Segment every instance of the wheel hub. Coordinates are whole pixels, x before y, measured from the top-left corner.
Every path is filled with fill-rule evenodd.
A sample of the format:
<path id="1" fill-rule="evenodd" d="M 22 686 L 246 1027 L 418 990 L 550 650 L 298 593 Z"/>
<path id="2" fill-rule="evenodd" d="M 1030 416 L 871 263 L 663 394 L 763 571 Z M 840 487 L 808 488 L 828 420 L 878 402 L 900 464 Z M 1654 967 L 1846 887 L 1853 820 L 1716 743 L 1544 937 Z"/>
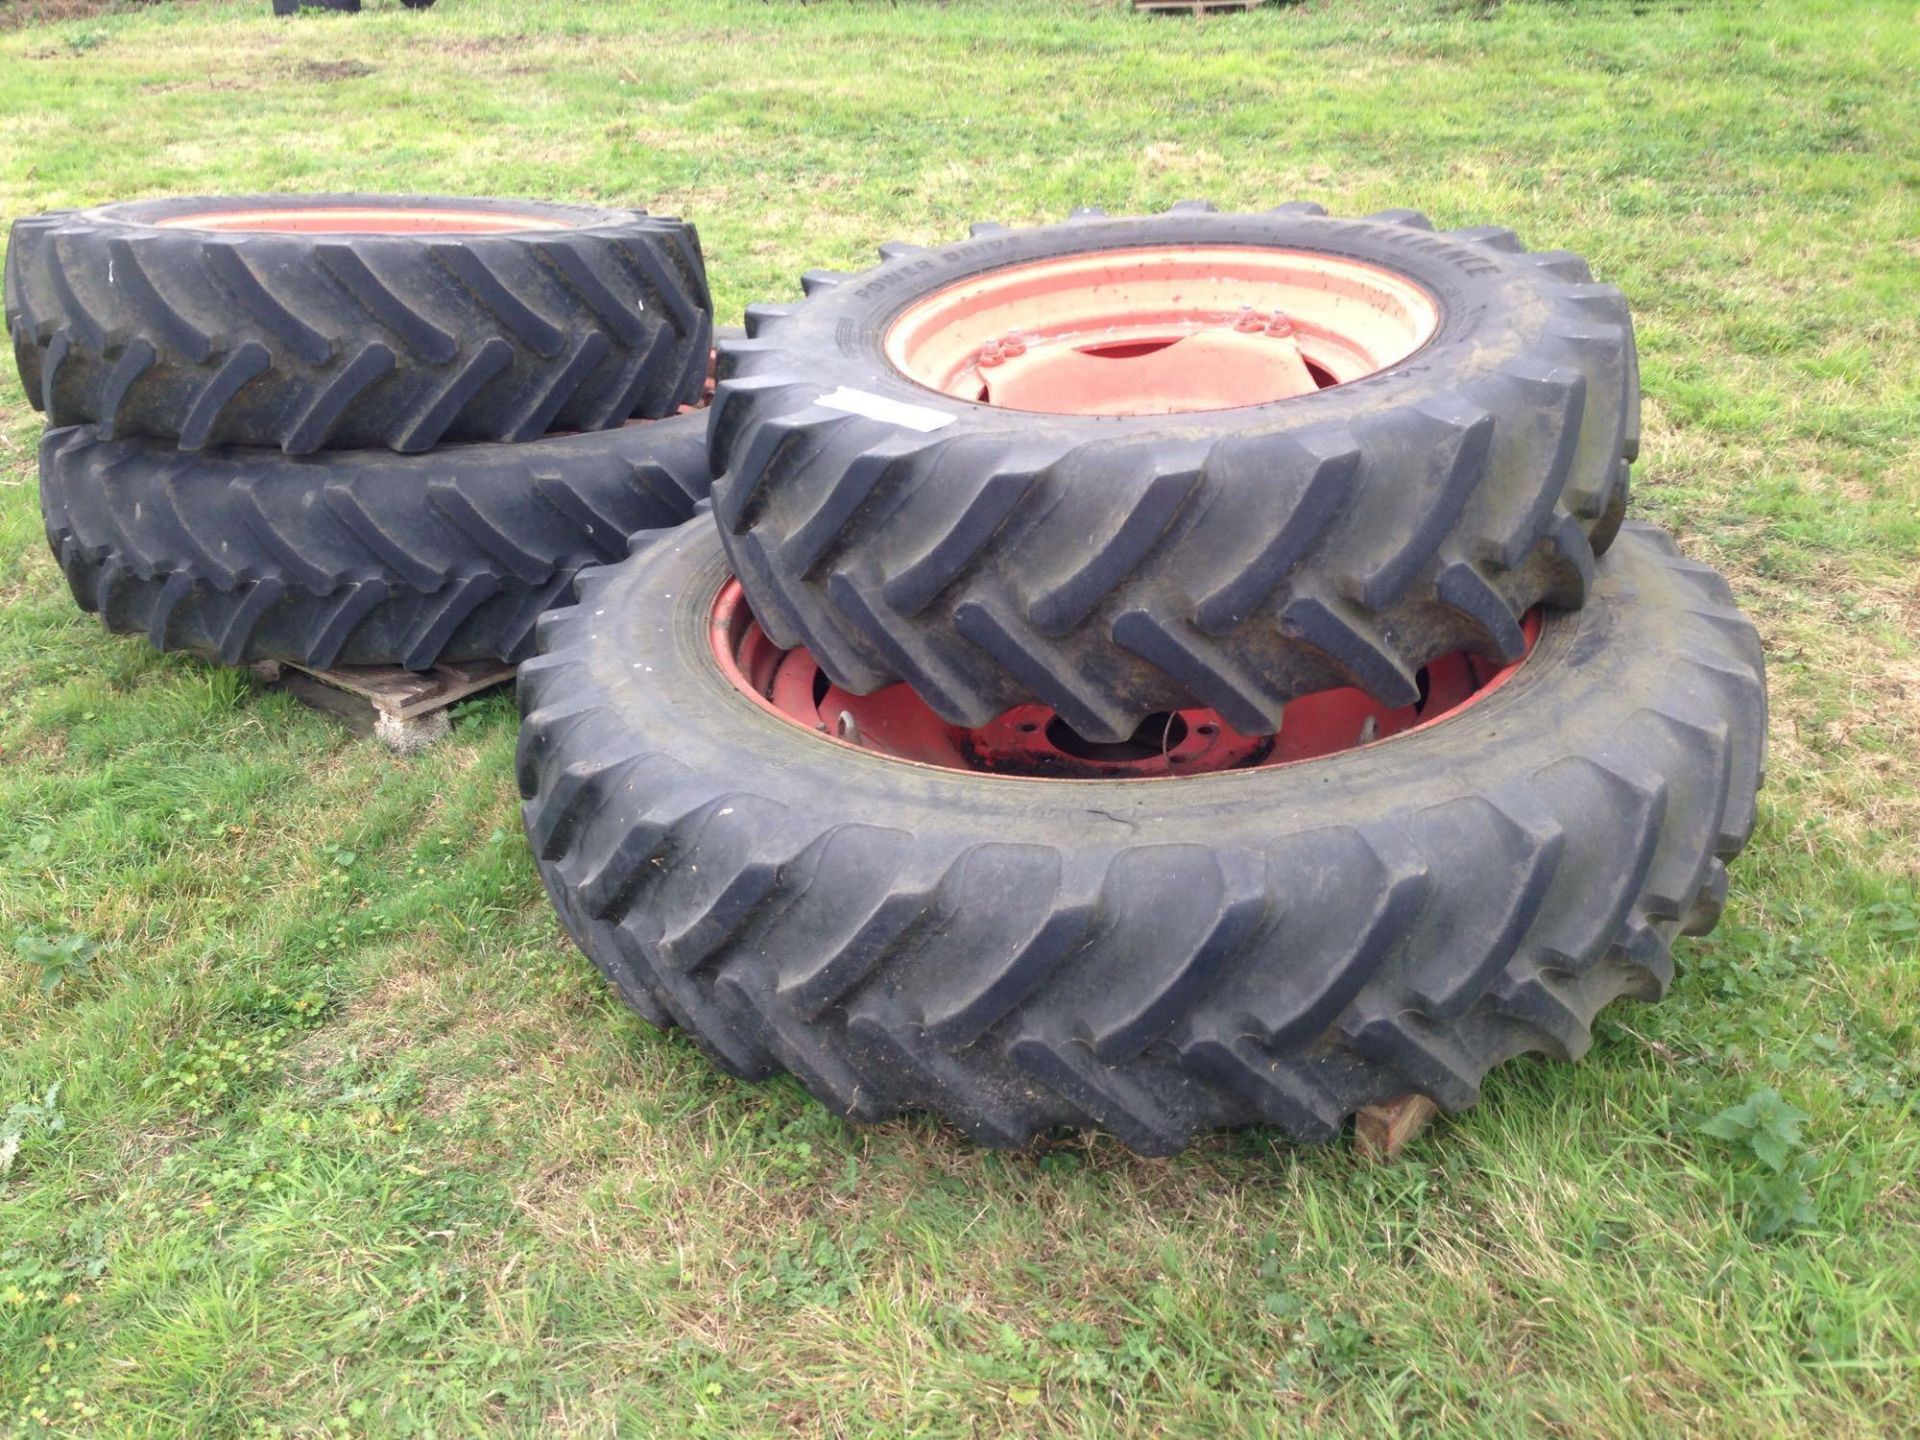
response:
<path id="1" fill-rule="evenodd" d="M 1235 731 L 1213 710 L 1196 707 L 1150 714 L 1127 740 L 1111 743 L 1088 741 L 1045 705 L 1018 705 L 977 729 L 945 722 L 903 682 L 866 695 L 855 695 L 833 684 L 807 650 L 778 648 L 755 621 L 737 581 L 729 579 L 713 601 L 710 636 L 715 660 L 733 685 L 767 711 L 832 743 L 911 763 L 997 776 L 1058 779 L 1163 779 L 1277 765 L 1312 759 L 1388 739 L 1457 712 L 1495 690 L 1525 661 L 1508 665 L 1463 653 L 1447 655 L 1422 668 L 1422 700 L 1410 706 L 1388 708 L 1355 687 L 1339 687 L 1299 697 L 1287 704 L 1278 734 L 1252 737 Z M 1528 615 L 1523 626 L 1529 651 L 1539 631 L 1538 613 Z"/>

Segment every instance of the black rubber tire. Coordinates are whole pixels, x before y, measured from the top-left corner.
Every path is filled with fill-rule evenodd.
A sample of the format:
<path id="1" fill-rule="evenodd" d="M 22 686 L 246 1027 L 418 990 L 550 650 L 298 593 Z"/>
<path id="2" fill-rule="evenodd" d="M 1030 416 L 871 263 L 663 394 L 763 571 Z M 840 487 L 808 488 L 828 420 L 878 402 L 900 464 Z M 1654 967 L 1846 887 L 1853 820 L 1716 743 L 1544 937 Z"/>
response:
<path id="1" fill-rule="evenodd" d="M 1761 647 L 1717 573 L 1685 560 L 1661 531 L 1630 526 L 1601 567 L 1585 608 L 1547 616 L 1533 654 L 1504 684 L 1454 716 L 1375 745 L 1291 766 L 1155 781 L 1016 780 L 905 763 L 835 743 L 771 714 L 732 687 L 710 653 L 711 603 L 727 567 L 709 527 L 696 523 L 579 580 L 579 603 L 541 621 L 541 655 L 520 668 L 519 784 L 537 865 L 570 933 L 642 1016 L 682 1027 L 729 1072 L 753 1079 L 787 1068 L 838 1114 L 869 1122 L 909 1109 L 935 1110 L 987 1144 L 1017 1147 L 1050 1126 L 1099 1124 L 1143 1154 L 1172 1153 L 1201 1128 L 1266 1121 L 1305 1141 L 1330 1138 L 1360 1105 L 1418 1091 L 1454 1111 L 1474 1103 L 1487 1070 L 1522 1051 L 1578 1057 L 1597 1013 L 1615 997 L 1657 998 L 1670 980 L 1672 937 L 1711 928 L 1753 819 L 1766 739 Z"/>
<path id="2" fill-rule="evenodd" d="M 316 667 L 397 664 L 420 670 L 441 661 L 495 659 L 514 663 L 532 653 L 535 621 L 546 609 L 567 602 L 576 570 L 624 557 L 630 533 L 683 523 L 708 489 L 703 414 L 515 445 L 448 446 L 421 457 L 346 451 L 300 460 L 266 449 L 233 449 L 190 457 L 152 440 L 100 441 L 87 426 L 49 431 L 41 446 L 41 502 L 48 538 L 79 605 L 117 632 L 146 634 L 159 649 L 193 651 L 231 665 L 278 659 Z"/>
<path id="3" fill-rule="evenodd" d="M 522 441 L 553 430 L 595 430 L 667 415 L 696 400 L 707 376 L 712 308 L 695 229 L 681 221 L 632 211 L 514 200 L 346 195 L 170 199 L 124 203 L 22 219 L 13 226 L 5 267 L 6 315 L 23 384 L 51 426 L 96 423 L 109 438 L 143 435 L 176 441 L 186 451 L 227 444 L 279 447 L 289 453 L 376 446 L 417 453 L 444 441 Z M 181 217 L 245 209 L 301 210 L 354 205 L 525 216 L 559 227 L 476 234 L 433 232 L 377 234 L 239 233 L 164 226 Z"/>
<path id="4" fill-rule="evenodd" d="M 350 13 L 360 13 L 362 0 L 273 0 L 273 14 L 280 16 L 291 16 L 304 9 L 314 9 Z"/>
<path id="5" fill-rule="evenodd" d="M 836 683 L 858 694 L 904 678 L 949 721 L 975 727 L 1017 703 L 1044 702 L 1089 740 L 1124 739 L 1149 713 L 1195 705 L 1214 708 L 1244 734 L 1272 733 L 1289 697 L 1351 682 L 1393 706 L 1410 702 L 1419 665 L 1457 649 L 1510 657 L 1521 643 L 1517 618 L 1539 603 L 1574 608 L 1622 516 L 1638 432 L 1638 379 L 1625 301 L 1570 253 L 1526 253 L 1509 230 L 1434 232 L 1412 211 L 1345 222 L 1301 203 L 1256 216 L 1188 208 L 1132 220 L 1083 211 L 1068 224 L 1013 231 L 978 225 L 971 240 L 937 250 L 883 246 L 884 264 L 859 276 L 808 275 L 803 303 L 748 309 L 749 339 L 721 347 L 711 425 L 716 511 L 735 570 L 767 632 L 782 645 L 806 644 Z M 1410 275 L 1440 302 L 1441 328 L 1421 350 L 1384 373 L 1271 405 L 1179 416 L 1083 417 L 1010 412 L 936 393 L 899 374 L 880 348 L 893 317 L 930 292 L 985 271 L 1076 251 L 1166 244 L 1256 244 L 1334 253 Z M 873 394 L 933 416 L 924 431 L 816 403 L 832 392 Z"/>

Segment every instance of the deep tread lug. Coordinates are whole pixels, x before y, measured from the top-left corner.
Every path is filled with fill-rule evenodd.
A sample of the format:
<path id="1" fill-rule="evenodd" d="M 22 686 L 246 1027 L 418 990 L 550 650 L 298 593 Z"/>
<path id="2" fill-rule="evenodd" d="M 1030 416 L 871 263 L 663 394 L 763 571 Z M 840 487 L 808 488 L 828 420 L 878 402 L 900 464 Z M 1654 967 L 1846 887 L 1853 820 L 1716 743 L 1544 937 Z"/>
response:
<path id="1" fill-rule="evenodd" d="M 1434 229 L 1432 222 L 1424 213 L 1417 210 L 1405 208 L 1390 208 L 1369 214 L 1363 218 L 1371 222 L 1397 225 L 1420 230 L 1430 231 Z"/>

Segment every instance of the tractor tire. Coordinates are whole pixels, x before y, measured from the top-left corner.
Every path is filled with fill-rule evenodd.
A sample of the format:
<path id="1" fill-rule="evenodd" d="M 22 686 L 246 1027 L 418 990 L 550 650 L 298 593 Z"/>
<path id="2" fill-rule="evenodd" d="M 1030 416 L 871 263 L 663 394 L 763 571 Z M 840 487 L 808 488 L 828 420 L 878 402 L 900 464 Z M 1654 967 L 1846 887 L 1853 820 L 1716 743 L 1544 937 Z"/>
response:
<path id="1" fill-rule="evenodd" d="M 835 1112 L 858 1122 L 933 1110 L 988 1145 L 1019 1146 L 1054 1126 L 1101 1126 L 1144 1155 L 1173 1153 L 1202 1128 L 1269 1122 L 1300 1141 L 1327 1140 L 1362 1105 L 1420 1092 L 1451 1112 L 1475 1104 L 1486 1071 L 1523 1051 L 1571 1060 L 1587 1049 L 1594 1016 L 1618 996 L 1654 1000 L 1669 984 L 1673 937 L 1711 929 L 1725 896 L 1726 866 L 1749 838 L 1764 759 L 1765 701 L 1760 643 L 1721 579 L 1649 526 L 1623 530 L 1579 611 L 1545 613 L 1530 654 L 1463 710 L 1321 759 L 1160 780 L 1029 779 L 910 761 L 810 730 L 731 678 L 717 657 L 728 566 L 710 527 L 696 522 L 579 579 L 579 603 L 542 619 L 539 657 L 521 666 L 518 779 L 538 868 L 569 932 L 637 1012 L 657 1026 L 679 1025 L 728 1072 L 753 1080 L 787 1069 Z"/>
<path id="2" fill-rule="evenodd" d="M 53 427 L 93 423 L 105 438 L 158 437 L 191 451 L 222 445 L 274 446 L 296 456 L 324 449 L 383 447 L 413 454 L 443 442 L 528 441 L 548 432 L 612 429 L 632 418 L 661 418 L 696 400 L 707 376 L 712 310 L 695 230 L 681 221 L 637 212 L 516 200 L 346 196 L 155 199 L 33 217 L 15 223 L 5 265 L 6 317 L 25 391 Z"/>
<path id="3" fill-rule="evenodd" d="M 1568 252 L 1527 252 L 1507 229 L 1438 232 L 1411 211 L 1349 221 L 1297 203 L 1259 215 L 1217 214 L 1202 206 L 1126 220 L 1082 211 L 1070 223 L 1019 230 L 977 225 L 972 239 L 938 249 L 882 246 L 883 264 L 859 275 L 808 274 L 801 303 L 750 307 L 747 340 L 721 346 L 711 418 L 715 509 L 731 561 L 761 622 L 780 645 L 809 647 L 836 684 L 861 695 L 905 679 L 951 722 L 976 727 L 1015 704 L 1043 702 L 1093 741 L 1118 741 L 1152 712 L 1205 704 L 1248 733 L 1273 733 L 1289 698 L 1341 683 L 1405 704 L 1422 663 L 1459 648 L 1510 659 L 1522 641 L 1518 618 L 1537 604 L 1576 608 L 1623 514 L 1638 437 L 1638 382 L 1630 318 L 1622 297 Z M 895 350 L 926 304 L 1092 257 L 1194 252 L 1299 257 L 1346 278 L 1298 287 L 1303 302 L 1358 282 L 1407 294 L 1407 326 L 1432 325 L 1410 353 L 1330 387 L 1264 403 L 1172 413 L 1057 413 L 1000 407 L 915 377 Z"/>
<path id="4" fill-rule="evenodd" d="M 353 451 L 297 460 L 268 449 L 231 449 L 195 457 L 150 440 L 101 440 L 86 426 L 49 431 L 41 446 L 41 501 L 47 536 L 78 603 L 116 632 L 146 634 L 157 649 L 191 651 L 230 665 L 277 659 L 316 668 L 393 664 L 421 670 L 443 661 L 493 659 L 512 663 L 531 654 L 537 616 L 569 598 L 575 571 L 625 556 L 629 534 L 681 523 L 708 489 L 703 414 L 671 419 L 514 445 L 449 446 L 420 457 Z"/>

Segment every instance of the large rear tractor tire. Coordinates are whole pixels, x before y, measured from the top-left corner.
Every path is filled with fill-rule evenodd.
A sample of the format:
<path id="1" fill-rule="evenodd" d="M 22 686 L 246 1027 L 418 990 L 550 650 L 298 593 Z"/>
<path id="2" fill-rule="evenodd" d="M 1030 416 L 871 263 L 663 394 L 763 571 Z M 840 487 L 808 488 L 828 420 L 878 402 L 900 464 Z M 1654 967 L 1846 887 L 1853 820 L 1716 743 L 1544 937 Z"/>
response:
<path id="1" fill-rule="evenodd" d="M 541 622 L 542 655 L 521 667 L 520 791 L 538 866 L 570 933 L 638 1012 L 658 1025 L 680 1025 L 727 1070 L 750 1079 L 790 1070 L 836 1112 L 859 1121 L 930 1109 L 989 1145 L 1018 1146 L 1051 1127 L 1099 1125 L 1147 1155 L 1175 1152 L 1202 1128 L 1267 1122 L 1302 1140 L 1326 1140 L 1364 1104 L 1421 1092 L 1451 1111 L 1474 1104 L 1487 1070 L 1526 1051 L 1570 1060 L 1588 1047 L 1594 1017 L 1615 998 L 1656 999 L 1669 983 L 1673 937 L 1711 928 L 1753 819 L 1766 737 L 1761 648 L 1722 581 L 1654 529 L 1629 525 L 1597 571 L 1583 609 L 1528 617 L 1522 657 L 1509 665 L 1450 655 L 1428 665 L 1416 703 L 1391 710 L 1351 689 L 1302 698 L 1274 738 L 1243 735 L 1206 710 L 1170 712 L 1119 745 L 1086 740 L 1042 709 L 1015 709 L 981 732 L 949 726 L 900 685 L 862 699 L 837 687 L 804 651 L 781 650 L 743 599 L 710 526 L 695 522 L 580 580 L 578 604 Z"/>

